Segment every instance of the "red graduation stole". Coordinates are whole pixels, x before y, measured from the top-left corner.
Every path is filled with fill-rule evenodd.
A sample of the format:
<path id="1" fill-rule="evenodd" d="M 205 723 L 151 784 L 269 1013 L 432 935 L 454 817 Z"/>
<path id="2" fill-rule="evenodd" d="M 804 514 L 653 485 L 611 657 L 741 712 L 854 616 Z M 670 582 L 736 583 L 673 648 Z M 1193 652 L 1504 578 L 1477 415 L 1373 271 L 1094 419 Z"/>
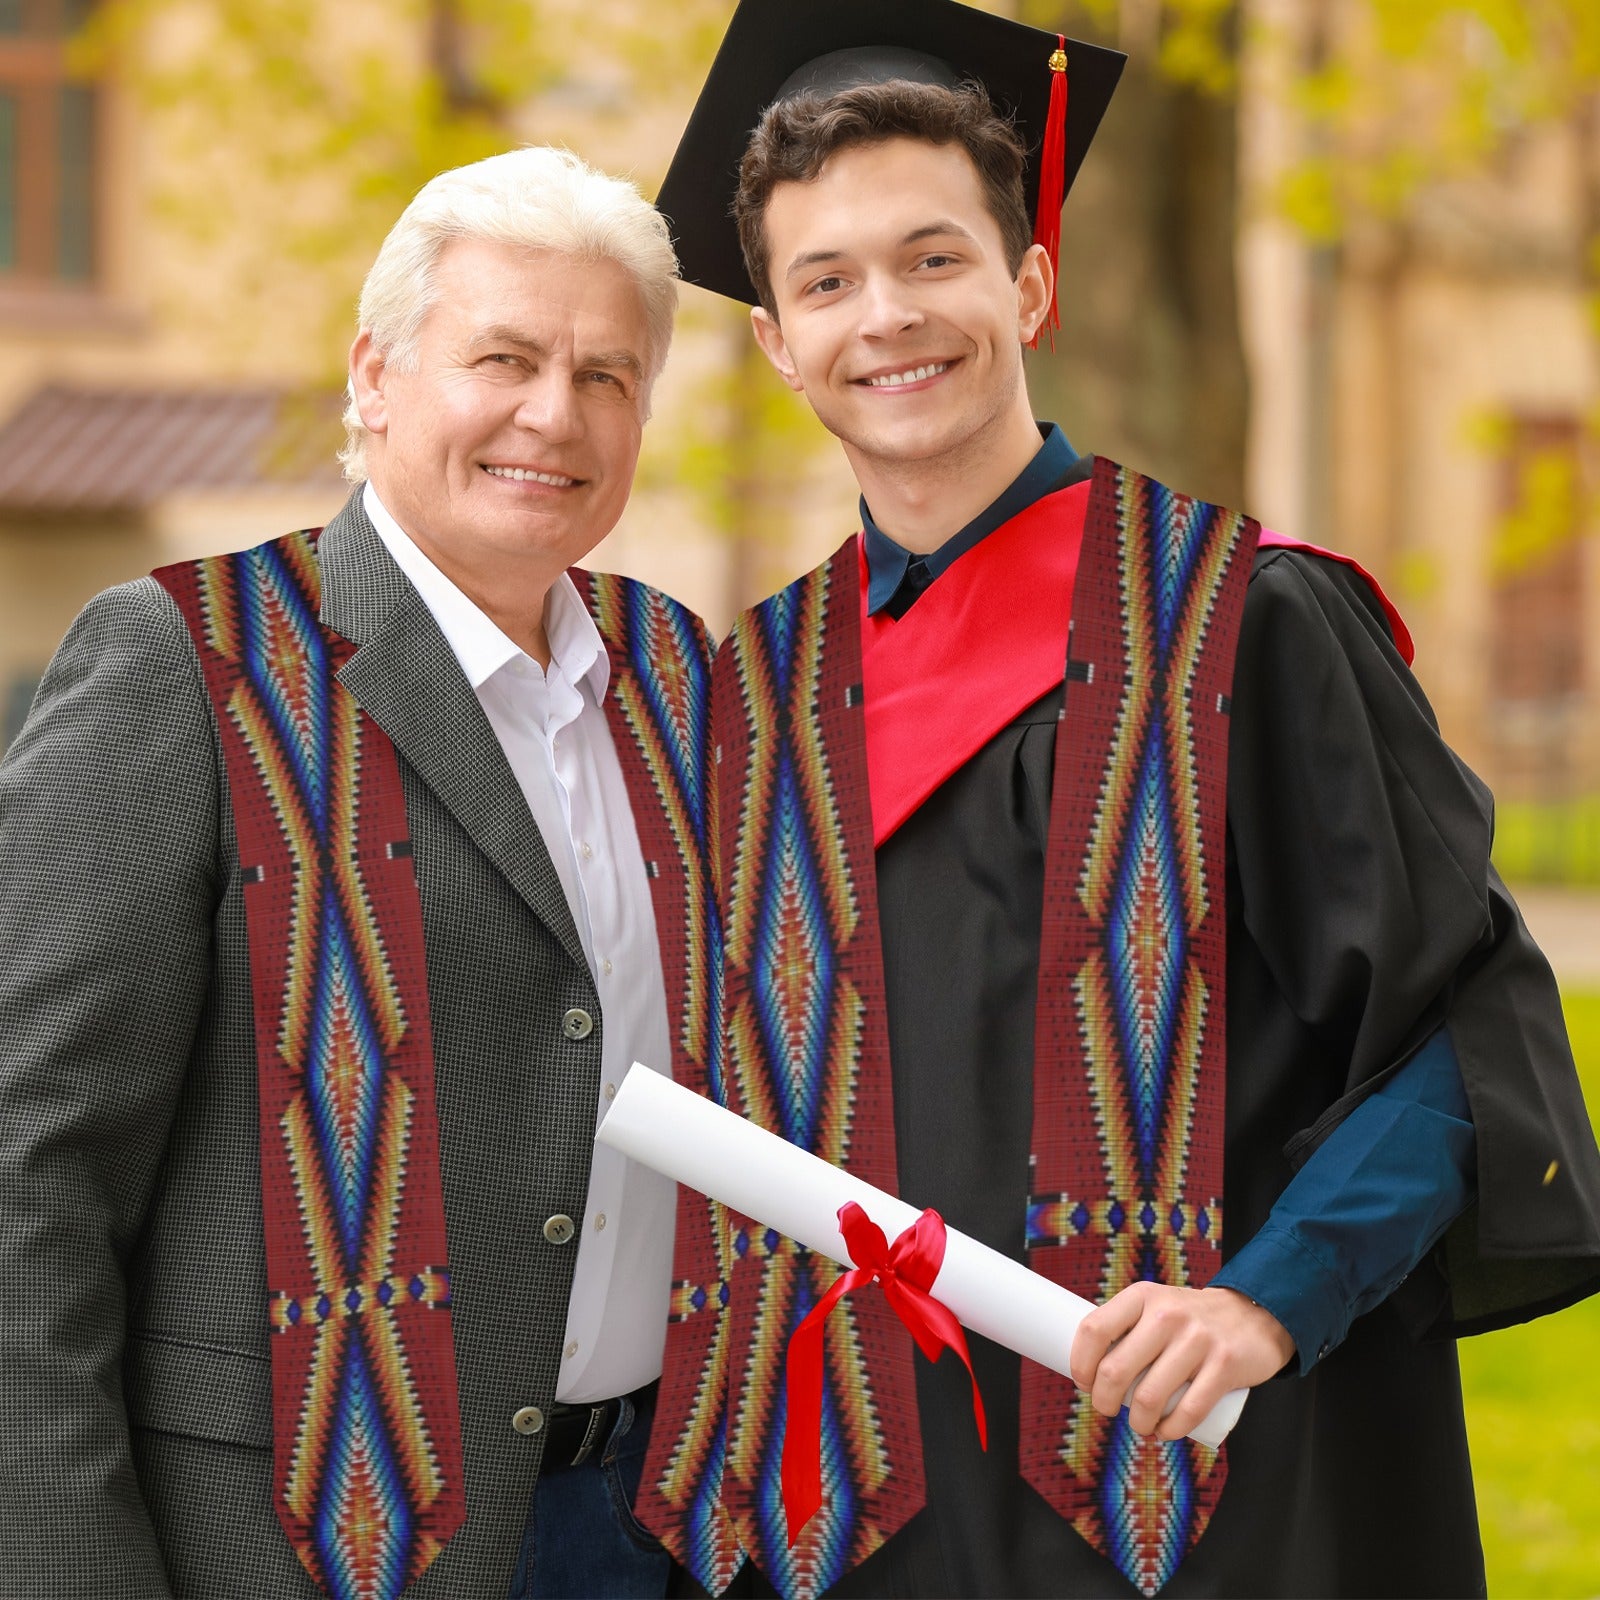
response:
<path id="1" fill-rule="evenodd" d="M 392 743 L 335 677 L 356 646 L 322 626 L 315 530 L 235 554 L 160 569 L 154 576 L 175 598 L 196 644 L 225 754 L 245 899 L 259 1084 L 261 1179 L 272 1354 L 275 1512 L 311 1577 L 338 1600 L 388 1600 L 427 1568 L 466 1515 L 422 921 L 397 756 Z"/>
<path id="2" fill-rule="evenodd" d="M 1097 1300 L 1142 1275 L 1203 1284 L 1219 1259 L 1222 1144 L 1223 823 L 1228 687 L 1256 526 L 1100 460 L 1092 484 L 1049 497 L 968 552 L 898 623 L 863 623 L 860 552 L 852 539 L 827 564 L 741 618 L 715 661 L 714 694 L 721 765 L 729 1104 L 882 1188 L 897 1183 L 873 847 L 989 736 L 1066 674 L 1042 934 L 1029 1247 L 1034 1267 Z M 789 1335 L 836 1276 L 784 1238 L 735 1221 L 730 1316 L 733 1351 L 724 1496 L 744 1546 L 785 1596 L 820 1594 L 914 1516 L 926 1499 L 910 1345 L 881 1296 L 848 1303 L 831 1332 L 823 1406 L 824 1507 L 790 1548 L 777 1487 L 783 1427 L 782 1361 Z M 1073 1401 L 1070 1381 L 1025 1371 L 1023 1473 L 1138 1585 L 1153 1593 L 1204 1528 L 1222 1481 L 1220 1463 L 1191 1445 L 1149 1445 Z M 1003 712 L 938 672 L 937 694 L 961 703 L 953 718 L 918 719 L 933 669 L 947 667 L 954 640 L 942 626 L 964 611 L 987 645 L 1045 661 L 1048 678 Z M 1058 603 L 1056 631 L 1018 635 L 1010 619 Z M 956 576 L 963 567 L 1001 586 L 992 596 Z M 935 749 L 958 721 L 965 733 L 959 749 Z M 1073 549 L 1073 507 L 1085 517 L 1081 549 Z"/>

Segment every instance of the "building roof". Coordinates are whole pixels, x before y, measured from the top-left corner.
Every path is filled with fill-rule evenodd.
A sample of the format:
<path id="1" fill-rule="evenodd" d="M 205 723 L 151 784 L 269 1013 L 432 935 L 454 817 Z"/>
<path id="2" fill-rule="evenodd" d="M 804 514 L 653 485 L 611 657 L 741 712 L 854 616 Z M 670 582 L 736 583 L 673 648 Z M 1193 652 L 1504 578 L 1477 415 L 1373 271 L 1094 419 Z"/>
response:
<path id="1" fill-rule="evenodd" d="M 342 440 L 339 394 L 259 388 L 103 390 L 48 386 L 24 401 L 0 428 L 0 512 L 81 513 L 142 510 L 178 491 L 332 487 L 341 481 L 335 453 Z"/>

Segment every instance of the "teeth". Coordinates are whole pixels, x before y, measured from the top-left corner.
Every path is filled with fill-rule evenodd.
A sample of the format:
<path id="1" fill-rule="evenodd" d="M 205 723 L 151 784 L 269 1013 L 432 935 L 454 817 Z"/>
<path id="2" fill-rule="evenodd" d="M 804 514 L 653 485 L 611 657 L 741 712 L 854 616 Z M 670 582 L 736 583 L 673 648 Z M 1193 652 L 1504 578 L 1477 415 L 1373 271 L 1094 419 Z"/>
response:
<path id="1" fill-rule="evenodd" d="M 948 363 L 935 363 L 898 373 L 867 379 L 867 385 L 875 387 L 891 387 L 919 381 L 947 370 Z"/>
<path id="2" fill-rule="evenodd" d="M 576 479 L 562 475 L 531 471 L 523 469 L 487 466 L 483 469 L 491 475 L 515 481 L 532 481 L 548 485 L 562 487 L 570 486 L 576 483 Z"/>

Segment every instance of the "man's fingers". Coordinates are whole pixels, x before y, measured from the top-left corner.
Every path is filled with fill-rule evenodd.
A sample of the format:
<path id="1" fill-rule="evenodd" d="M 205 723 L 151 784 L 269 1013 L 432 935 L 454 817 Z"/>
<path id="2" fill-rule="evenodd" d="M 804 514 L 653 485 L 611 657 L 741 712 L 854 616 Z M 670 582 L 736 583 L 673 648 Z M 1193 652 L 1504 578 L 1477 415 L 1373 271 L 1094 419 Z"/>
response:
<path id="1" fill-rule="evenodd" d="M 1114 1346 L 1101 1361 L 1091 1391 L 1094 1406 L 1104 1415 L 1114 1415 L 1125 1403 L 1127 1394 L 1135 1382 L 1161 1355 L 1164 1345 L 1164 1336 L 1155 1319 L 1147 1315 Z"/>
<path id="2" fill-rule="evenodd" d="M 1175 1440 L 1195 1428 L 1229 1389 L 1257 1384 L 1271 1377 L 1293 1354 L 1293 1339 L 1271 1313 L 1228 1289 L 1201 1290 L 1141 1283 L 1130 1286 L 1084 1319 L 1073 1342 L 1071 1374 L 1103 1415 L 1114 1415 L 1126 1402 L 1132 1428 L 1141 1435 Z M 1185 1382 L 1191 1386 L 1164 1421 L 1161 1413 Z"/>
<path id="3" fill-rule="evenodd" d="M 1199 1330 L 1187 1327 L 1167 1342 L 1146 1370 L 1134 1376 L 1131 1389 L 1126 1392 L 1130 1425 L 1136 1433 L 1146 1437 L 1155 1432 L 1173 1394 L 1202 1368 L 1207 1352 L 1207 1341 Z"/>
<path id="4" fill-rule="evenodd" d="M 1157 1438 L 1170 1441 L 1184 1437 L 1204 1419 L 1228 1390 L 1236 1386 L 1228 1380 L 1226 1363 L 1210 1359 L 1189 1377 L 1189 1387 L 1170 1412 L 1159 1421 L 1154 1431 Z"/>
<path id="5" fill-rule="evenodd" d="M 1148 1284 L 1136 1283 L 1123 1290 L 1083 1319 L 1075 1335 L 1070 1356 L 1070 1369 L 1073 1380 L 1081 1389 L 1092 1389 L 1096 1383 L 1100 1365 L 1110 1347 L 1138 1322 Z"/>

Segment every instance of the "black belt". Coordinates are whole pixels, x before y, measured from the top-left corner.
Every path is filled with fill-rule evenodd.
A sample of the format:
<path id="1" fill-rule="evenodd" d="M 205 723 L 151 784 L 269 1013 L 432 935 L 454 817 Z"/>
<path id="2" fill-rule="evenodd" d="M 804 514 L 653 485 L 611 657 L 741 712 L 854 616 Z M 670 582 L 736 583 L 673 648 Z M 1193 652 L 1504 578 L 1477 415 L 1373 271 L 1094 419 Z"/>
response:
<path id="1" fill-rule="evenodd" d="M 625 1397 L 613 1397 L 599 1402 L 576 1404 L 556 1402 L 546 1417 L 546 1440 L 540 1470 L 547 1471 L 580 1465 L 602 1449 L 620 1417 L 624 1398 L 631 1402 L 637 1414 L 653 1407 L 659 1380 Z"/>

